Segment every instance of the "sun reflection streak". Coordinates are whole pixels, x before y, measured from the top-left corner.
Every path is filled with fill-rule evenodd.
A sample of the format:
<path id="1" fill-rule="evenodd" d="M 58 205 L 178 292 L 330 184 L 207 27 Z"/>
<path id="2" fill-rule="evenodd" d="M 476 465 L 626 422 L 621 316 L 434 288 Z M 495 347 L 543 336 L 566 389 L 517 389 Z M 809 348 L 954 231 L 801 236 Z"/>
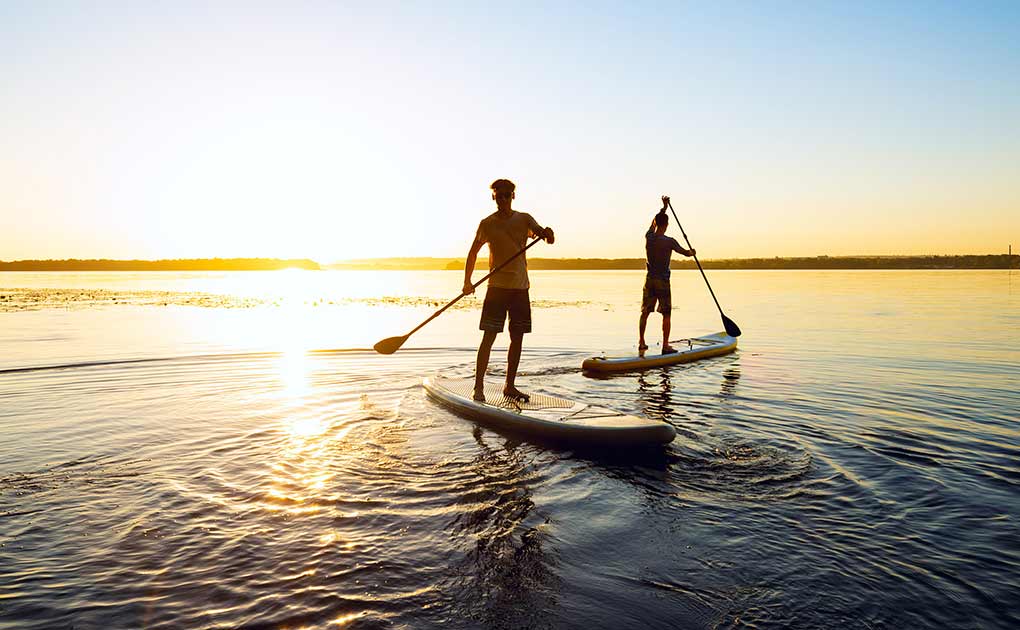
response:
<path id="1" fill-rule="evenodd" d="M 331 626 L 345 626 L 351 622 L 367 614 L 366 610 L 341 616 L 334 619 L 329 622 Z"/>
<path id="2" fill-rule="evenodd" d="M 306 350 L 299 347 L 292 347 L 282 353 L 279 365 L 279 377 L 285 396 L 293 401 L 298 402 L 310 395 L 310 371 L 309 358 Z"/>
<path id="3" fill-rule="evenodd" d="M 273 465 L 270 486 L 266 493 L 266 508 L 272 511 L 284 511 L 291 514 L 302 515 L 317 513 L 331 508 L 330 488 L 336 475 L 334 468 L 337 444 L 343 441 L 350 430 L 349 426 L 333 431 L 333 423 L 327 418 L 314 417 L 310 418 L 296 418 L 285 421 L 284 431 L 287 437 L 285 448 L 281 450 L 278 461 Z"/>
<path id="4" fill-rule="evenodd" d="M 281 428 L 285 439 L 276 462 L 272 464 L 269 485 L 264 495 L 264 506 L 267 510 L 295 515 L 310 515 L 332 509 L 330 491 L 334 477 L 338 446 L 343 443 L 353 426 L 345 426 L 341 421 L 353 412 L 356 404 L 346 405 L 339 409 L 334 406 L 324 406 L 321 401 L 315 399 L 311 378 L 313 358 L 304 348 L 299 346 L 281 354 L 277 370 L 280 386 L 277 394 L 284 408 L 281 419 Z M 324 408 L 331 409 L 326 415 L 320 411 Z"/>
<path id="5" fill-rule="evenodd" d="M 285 511 L 292 514 L 308 514 L 320 512 L 326 504 L 322 499 L 335 475 L 330 468 L 331 438 L 328 437 L 329 422 L 313 418 L 304 420 L 288 421 L 285 427 L 288 439 L 286 447 L 280 454 L 280 460 L 272 467 L 273 473 L 270 487 L 266 493 L 268 510 Z"/>

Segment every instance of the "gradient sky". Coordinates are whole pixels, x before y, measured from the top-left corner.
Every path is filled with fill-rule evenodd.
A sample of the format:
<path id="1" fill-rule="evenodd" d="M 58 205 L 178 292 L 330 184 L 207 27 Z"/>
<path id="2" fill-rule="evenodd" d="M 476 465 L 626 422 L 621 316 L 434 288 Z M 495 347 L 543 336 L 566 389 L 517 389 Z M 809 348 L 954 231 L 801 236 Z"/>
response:
<path id="1" fill-rule="evenodd" d="M 464 256 L 479 220 L 494 209 L 487 184 L 504 176 L 518 183 L 517 207 L 557 230 L 558 244 L 531 250 L 539 257 L 640 257 L 644 231 L 663 194 L 669 194 L 693 243 L 703 258 L 833 254 L 996 253 L 1020 246 L 1020 3 L 791 2 L 517 5 L 301 2 L 6 2 L 0 3 L 0 260 L 79 257 L 142 258 L 255 256 L 310 257 L 321 261 L 372 256 Z"/>

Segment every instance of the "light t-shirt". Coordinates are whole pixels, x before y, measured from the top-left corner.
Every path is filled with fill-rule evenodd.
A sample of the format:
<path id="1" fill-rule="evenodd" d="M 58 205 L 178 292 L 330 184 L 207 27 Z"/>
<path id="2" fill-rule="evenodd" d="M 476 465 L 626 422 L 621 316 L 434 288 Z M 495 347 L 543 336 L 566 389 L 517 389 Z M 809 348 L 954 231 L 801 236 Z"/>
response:
<path id="1" fill-rule="evenodd" d="M 497 212 L 483 219 L 478 226 L 476 241 L 489 244 L 489 269 L 494 269 L 526 246 L 529 236 L 537 236 L 543 229 L 530 214 L 514 211 L 506 219 Z M 526 289 L 530 287 L 527 271 L 526 254 L 522 254 L 489 278 L 489 286 L 512 289 Z"/>

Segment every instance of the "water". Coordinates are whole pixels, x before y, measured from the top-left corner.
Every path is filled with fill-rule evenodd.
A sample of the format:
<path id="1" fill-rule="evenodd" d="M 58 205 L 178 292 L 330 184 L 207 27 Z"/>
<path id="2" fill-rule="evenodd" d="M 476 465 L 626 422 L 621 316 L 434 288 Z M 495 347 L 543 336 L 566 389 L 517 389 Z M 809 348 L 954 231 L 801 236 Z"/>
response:
<path id="1" fill-rule="evenodd" d="M 390 357 L 358 349 L 407 331 L 460 288 L 457 272 L 0 274 L 0 549 L 0 628 L 543 628 L 1016 627 L 1020 620 L 1020 277 L 1003 272 L 747 272 L 712 272 L 713 285 L 729 315 L 745 330 L 738 353 L 685 366 L 592 380 L 576 370 L 585 356 L 633 350 L 641 275 L 633 272 L 532 272 L 535 332 L 527 338 L 520 385 L 669 421 L 680 434 L 667 449 L 643 453 L 577 451 L 529 442 L 481 428 L 427 401 L 418 383 L 423 372 L 470 375 L 477 338 L 478 300 L 444 314 Z M 684 271 L 674 276 L 674 337 L 714 332 L 721 326 L 699 275 Z M 494 379 L 502 373 L 502 353 L 494 352 Z"/>

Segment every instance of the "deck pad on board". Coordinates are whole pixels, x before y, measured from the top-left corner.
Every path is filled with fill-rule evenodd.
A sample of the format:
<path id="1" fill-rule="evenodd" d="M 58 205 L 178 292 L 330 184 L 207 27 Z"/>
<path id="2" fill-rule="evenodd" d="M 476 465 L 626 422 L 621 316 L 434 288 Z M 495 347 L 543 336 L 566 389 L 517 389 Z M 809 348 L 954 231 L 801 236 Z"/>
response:
<path id="1" fill-rule="evenodd" d="M 484 383 L 485 400 L 483 404 L 506 409 L 515 409 L 521 411 L 536 411 L 552 409 L 570 409 L 575 406 L 574 402 L 540 393 L 524 392 L 529 395 L 529 400 L 525 401 L 509 398 L 503 394 L 502 385 L 491 383 Z M 442 386 L 448 390 L 464 398 L 473 399 L 474 383 L 473 379 L 454 379 L 442 378 Z"/>

